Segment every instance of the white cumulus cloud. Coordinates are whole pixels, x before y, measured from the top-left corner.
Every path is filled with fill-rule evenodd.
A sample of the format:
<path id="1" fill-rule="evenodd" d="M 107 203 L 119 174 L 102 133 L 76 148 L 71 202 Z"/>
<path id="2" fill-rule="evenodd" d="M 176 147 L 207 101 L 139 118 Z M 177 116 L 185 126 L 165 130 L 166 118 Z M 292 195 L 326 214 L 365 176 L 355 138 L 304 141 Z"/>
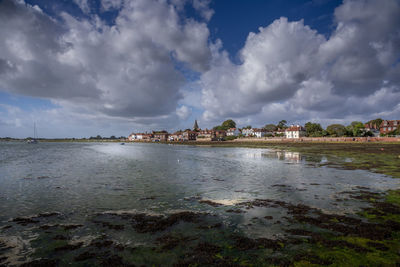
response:
<path id="1" fill-rule="evenodd" d="M 141 0 L 127 1 L 119 12 L 114 25 L 108 25 L 95 14 L 90 19 L 76 18 L 67 13 L 60 13 L 61 22 L 57 21 L 28 5 L 9 0 L 0 2 L 0 89 L 14 93 L 51 99 L 60 105 L 76 108 L 84 108 L 90 112 L 97 112 L 108 116 L 138 118 L 164 116 L 174 113 L 178 102 L 182 98 L 180 88 L 186 80 L 176 66 L 177 61 L 196 71 L 203 71 L 209 69 L 210 52 L 208 48 L 209 31 L 205 24 L 191 20 L 181 20 L 175 8 L 165 1 L 149 0 Z M 120 6 L 118 1 L 102 1 L 108 8 Z M 87 1 L 77 1 L 82 7 L 86 7 Z"/>
<path id="2" fill-rule="evenodd" d="M 212 48 L 213 56 L 211 69 L 201 75 L 202 93 L 202 103 L 205 109 L 203 118 L 210 121 L 222 120 L 227 117 L 244 118 L 252 116 L 249 122 L 262 123 L 283 119 L 301 122 L 309 119 L 332 120 L 348 117 L 369 119 L 385 110 L 388 112 L 397 109 L 397 101 L 400 97 L 400 32 L 400 3 L 395 0 L 380 1 L 366 0 L 347 0 L 334 11 L 336 28 L 328 38 L 323 36 L 300 21 L 289 21 L 284 16 L 266 27 L 260 27 L 258 32 L 249 34 L 244 46 L 239 53 L 239 64 L 233 63 L 219 41 Z M 382 96 L 391 97 L 383 105 L 380 100 Z"/>
<path id="3" fill-rule="evenodd" d="M 177 108 L 176 113 L 181 120 L 185 120 L 192 114 L 192 110 L 186 106 L 184 105 L 180 106 L 182 107 Z"/>

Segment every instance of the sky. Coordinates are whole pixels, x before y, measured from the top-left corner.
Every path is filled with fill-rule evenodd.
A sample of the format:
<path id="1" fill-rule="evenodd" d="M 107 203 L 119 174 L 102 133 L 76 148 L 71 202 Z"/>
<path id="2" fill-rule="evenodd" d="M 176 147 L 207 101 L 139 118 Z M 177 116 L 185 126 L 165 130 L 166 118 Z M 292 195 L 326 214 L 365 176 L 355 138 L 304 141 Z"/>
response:
<path id="1" fill-rule="evenodd" d="M 0 137 L 24 138 L 33 135 L 33 126 L 35 122 L 39 137 L 52 138 L 102 136 L 127 136 L 132 132 L 163 130 L 173 131 L 192 127 L 196 118 L 201 128 L 212 128 L 227 119 L 233 119 L 239 127 L 250 125 L 259 127 L 285 119 L 290 124 L 304 124 L 309 121 L 321 123 L 323 127 L 335 123 L 348 124 L 355 120 L 365 122 L 374 118 L 400 119 L 400 0 L 306 0 L 300 1 L 264 0 L 44 0 L 0 0 Z"/>

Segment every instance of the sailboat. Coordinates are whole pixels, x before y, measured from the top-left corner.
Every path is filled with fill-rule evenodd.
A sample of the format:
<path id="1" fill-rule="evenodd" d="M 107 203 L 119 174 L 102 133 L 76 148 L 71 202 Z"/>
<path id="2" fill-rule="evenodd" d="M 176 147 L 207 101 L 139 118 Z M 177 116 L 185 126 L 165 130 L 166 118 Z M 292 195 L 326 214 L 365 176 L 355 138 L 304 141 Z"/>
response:
<path id="1" fill-rule="evenodd" d="M 27 142 L 31 144 L 35 144 L 38 143 L 37 136 L 36 125 L 34 122 L 34 134 L 33 139 L 29 139 Z"/>

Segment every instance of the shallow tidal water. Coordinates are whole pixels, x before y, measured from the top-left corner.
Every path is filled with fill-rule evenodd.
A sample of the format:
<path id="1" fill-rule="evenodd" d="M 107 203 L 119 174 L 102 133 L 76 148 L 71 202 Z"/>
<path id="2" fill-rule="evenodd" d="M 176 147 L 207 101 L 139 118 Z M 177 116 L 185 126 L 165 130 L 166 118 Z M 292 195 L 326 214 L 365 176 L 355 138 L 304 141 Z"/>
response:
<path id="1" fill-rule="evenodd" d="M 38 259 L 56 259 L 59 265 L 97 265 L 96 253 L 103 250 L 103 264 L 107 265 L 107 254 L 111 251 L 120 258 L 110 259 L 127 263 L 150 265 L 154 263 L 173 264 L 182 260 L 185 248 L 203 242 L 224 243 L 228 237 L 236 233 L 249 238 L 279 239 L 288 235 L 286 230 L 292 226 L 287 210 L 276 204 L 280 201 L 294 205 L 302 204 L 329 214 L 353 215 L 367 204 L 348 197 L 347 193 L 367 189 L 372 192 L 380 192 L 399 187 L 399 181 L 387 176 L 361 170 L 347 170 L 325 167 L 316 167 L 314 163 L 323 163 L 327 159 L 321 155 L 309 158 L 295 152 L 276 151 L 268 149 L 203 147 L 157 144 L 129 143 L 123 146 L 118 143 L 45 143 L 33 144 L 5 142 L 0 144 L 0 265 L 17 265 Z M 247 204 L 257 199 L 266 199 L 277 202 L 272 205 L 259 206 Z M 165 234 L 173 235 L 177 244 L 165 248 Z"/>

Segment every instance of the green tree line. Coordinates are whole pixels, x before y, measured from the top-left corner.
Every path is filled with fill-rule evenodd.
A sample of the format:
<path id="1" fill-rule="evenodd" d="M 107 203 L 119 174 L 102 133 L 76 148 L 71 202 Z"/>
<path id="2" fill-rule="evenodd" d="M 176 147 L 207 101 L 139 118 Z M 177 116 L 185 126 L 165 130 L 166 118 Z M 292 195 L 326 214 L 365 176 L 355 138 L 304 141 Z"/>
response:
<path id="1" fill-rule="evenodd" d="M 373 136 L 373 132 L 365 130 L 365 124 L 360 121 L 352 121 L 349 125 L 335 124 L 328 125 L 325 130 L 319 123 L 309 122 L 305 123 L 306 136 L 311 137 L 323 137 L 327 136 L 332 137 L 362 137 Z M 263 128 L 268 132 L 273 132 L 279 130 L 283 130 L 288 128 L 286 120 L 282 120 L 275 124 L 266 124 Z M 213 129 L 216 130 L 225 130 L 236 127 L 236 122 L 231 119 L 225 121 L 220 125 L 215 126 Z M 366 122 L 366 124 L 371 124 L 374 126 L 376 125 L 378 129 L 383 120 L 380 118 L 379 118 Z M 393 133 L 388 134 L 395 135 L 400 135 L 400 129 L 396 129 Z M 249 125 L 242 128 L 246 129 L 253 128 Z"/>

